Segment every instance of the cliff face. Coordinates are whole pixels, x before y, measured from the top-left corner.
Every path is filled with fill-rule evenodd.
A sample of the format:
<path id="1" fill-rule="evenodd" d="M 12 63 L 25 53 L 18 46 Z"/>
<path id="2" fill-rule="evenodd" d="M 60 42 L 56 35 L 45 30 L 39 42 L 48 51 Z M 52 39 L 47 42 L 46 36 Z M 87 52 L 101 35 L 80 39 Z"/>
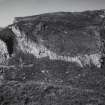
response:
<path id="1" fill-rule="evenodd" d="M 0 52 L 1 55 L 6 55 L 6 57 L 0 57 L 4 63 L 0 62 L 3 65 L 0 65 L 1 69 L 1 77 L 0 94 L 1 104 L 16 105 L 14 104 L 25 105 L 50 105 L 48 104 L 55 105 L 67 105 L 68 103 L 74 105 L 87 105 L 89 104 L 94 105 L 101 104 L 105 104 L 103 92 L 105 92 L 104 85 L 105 79 L 104 62 L 105 62 L 104 58 L 105 36 L 104 38 L 105 30 L 104 24 L 105 18 L 105 10 L 98 10 L 96 11 L 74 12 L 64 12 L 48 13 L 34 16 L 24 17 L 18 17 L 14 19 L 14 23 L 8 26 L 0 31 L 0 37 L 2 46 Z M 9 92 L 10 96 L 6 96 Z M 85 93 L 88 96 L 84 96 Z M 5 89 L 6 91 L 4 95 Z M 14 92 L 13 94 L 12 89 Z"/>
<path id="2" fill-rule="evenodd" d="M 19 50 L 20 48 L 23 52 L 32 54 L 33 55 L 37 58 L 42 58 L 47 57 L 50 59 L 67 61 L 68 62 L 74 62 L 78 64 L 82 67 L 86 65 L 90 65 L 92 64 L 98 67 L 102 67 L 101 66 L 100 60 L 102 56 L 102 48 L 103 50 L 102 44 L 103 44 L 101 40 L 102 39 L 100 34 L 103 26 L 104 11 L 90 11 L 92 12 L 86 11 L 88 12 L 76 13 L 68 13 L 64 12 L 56 13 L 42 14 L 42 15 L 26 17 L 22 18 L 15 18 L 14 24 L 11 27 L 10 25 L 12 32 L 17 36 L 16 41 L 17 39 Z"/>

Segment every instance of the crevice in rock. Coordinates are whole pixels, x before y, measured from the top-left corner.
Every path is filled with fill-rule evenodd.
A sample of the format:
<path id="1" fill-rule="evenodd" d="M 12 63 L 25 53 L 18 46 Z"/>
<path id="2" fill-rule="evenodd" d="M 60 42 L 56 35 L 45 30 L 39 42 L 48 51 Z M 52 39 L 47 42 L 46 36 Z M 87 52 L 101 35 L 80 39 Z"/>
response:
<path id="1" fill-rule="evenodd" d="M 13 38 L 8 38 L 10 39 L 6 40 L 6 43 L 9 55 L 11 56 L 13 52 L 13 47 L 14 41 L 13 43 Z"/>
<path id="2" fill-rule="evenodd" d="M 9 55 L 10 57 L 13 53 L 14 49 L 14 41 L 15 37 L 13 32 L 10 30 L 12 29 L 7 28 L 3 29 L 0 33 L 0 39 L 4 42 L 5 42 Z"/>

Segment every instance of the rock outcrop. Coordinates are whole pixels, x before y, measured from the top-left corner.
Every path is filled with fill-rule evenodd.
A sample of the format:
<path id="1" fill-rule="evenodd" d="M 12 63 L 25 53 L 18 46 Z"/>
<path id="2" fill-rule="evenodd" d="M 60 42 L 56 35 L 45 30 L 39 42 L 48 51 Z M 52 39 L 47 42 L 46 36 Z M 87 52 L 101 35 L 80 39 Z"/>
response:
<path id="1" fill-rule="evenodd" d="M 49 13 L 32 16 L 26 17 L 16 17 L 13 23 L 0 31 L 0 40 L 1 38 L 0 45 L 1 43 L 0 52 L 0 95 L 0 104 L 3 105 L 63 105 L 69 105 L 67 104 L 74 105 L 105 105 L 105 98 L 104 94 L 105 90 L 104 88 L 105 78 L 105 62 L 105 36 L 104 38 L 105 30 L 105 10 L 95 10 L 97 11 L 73 12 L 63 12 Z"/>

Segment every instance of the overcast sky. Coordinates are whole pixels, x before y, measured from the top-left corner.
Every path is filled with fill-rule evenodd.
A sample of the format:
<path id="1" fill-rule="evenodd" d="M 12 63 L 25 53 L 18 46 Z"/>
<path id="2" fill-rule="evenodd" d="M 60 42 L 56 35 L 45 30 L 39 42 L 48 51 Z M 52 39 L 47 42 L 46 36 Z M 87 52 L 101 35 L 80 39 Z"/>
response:
<path id="1" fill-rule="evenodd" d="M 14 17 L 25 16 L 38 14 L 43 13 L 49 12 L 62 11 L 81 11 L 86 10 L 101 9 L 105 9 L 105 0 L 0 0 L 0 26 L 4 27 L 5 26 L 12 23 Z"/>

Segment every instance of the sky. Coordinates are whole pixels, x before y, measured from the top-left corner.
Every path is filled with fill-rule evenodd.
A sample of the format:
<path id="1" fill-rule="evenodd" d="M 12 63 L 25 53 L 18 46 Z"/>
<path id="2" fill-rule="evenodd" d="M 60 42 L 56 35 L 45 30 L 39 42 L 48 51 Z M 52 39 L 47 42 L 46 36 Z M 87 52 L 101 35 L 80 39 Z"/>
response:
<path id="1" fill-rule="evenodd" d="M 54 12 L 62 11 L 69 12 L 77 11 L 92 10 L 105 9 L 105 0 L 0 0 L 0 27 L 4 27 L 10 24 L 12 24 L 14 17 L 18 17 L 34 15 L 43 13 Z"/>

